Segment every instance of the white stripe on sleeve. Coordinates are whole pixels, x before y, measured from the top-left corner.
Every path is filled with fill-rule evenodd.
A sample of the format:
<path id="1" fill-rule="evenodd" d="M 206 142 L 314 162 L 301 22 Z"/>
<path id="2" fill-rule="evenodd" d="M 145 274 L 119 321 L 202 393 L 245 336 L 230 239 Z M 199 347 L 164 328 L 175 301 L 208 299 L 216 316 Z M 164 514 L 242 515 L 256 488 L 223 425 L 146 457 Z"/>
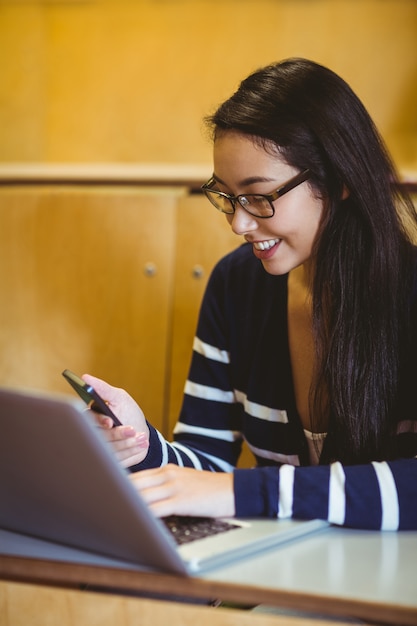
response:
<path id="1" fill-rule="evenodd" d="M 279 488 L 278 511 L 278 518 L 288 518 L 292 517 L 293 509 L 293 491 L 294 485 L 295 467 L 290 465 L 282 465 L 279 471 Z"/>
<path id="2" fill-rule="evenodd" d="M 161 457 L 162 455 L 161 463 L 161 467 L 167 464 L 168 462 L 168 450 L 167 443 L 165 439 L 159 431 L 156 431 L 159 440 L 161 445 Z"/>
<path id="3" fill-rule="evenodd" d="M 373 462 L 372 464 L 376 474 L 380 490 L 382 511 L 381 530 L 398 530 L 399 524 L 399 506 L 397 490 L 393 476 L 389 465 L 385 462 Z"/>
<path id="4" fill-rule="evenodd" d="M 330 466 L 329 502 L 328 521 L 338 525 L 343 525 L 345 521 L 346 507 L 345 482 L 346 478 L 342 464 L 338 462 L 334 462 Z"/>
<path id="5" fill-rule="evenodd" d="M 248 400 L 247 395 L 239 390 L 235 390 L 235 397 L 238 402 L 242 403 L 244 409 L 249 415 L 265 421 L 288 424 L 288 416 L 285 410 L 274 409 Z"/>
<path id="6" fill-rule="evenodd" d="M 173 445 L 171 445 L 171 448 L 174 453 L 177 460 L 177 462 L 178 466 L 183 467 L 184 465 L 183 460 L 178 450 L 177 451 Z"/>
<path id="7" fill-rule="evenodd" d="M 232 442 L 236 441 L 242 437 L 239 431 L 221 430 L 195 426 L 186 424 L 178 421 L 173 431 L 175 435 L 180 434 L 193 434 L 211 438 L 228 442 Z"/>
<path id="8" fill-rule="evenodd" d="M 224 460 L 210 454 L 200 452 L 200 454 L 206 458 L 207 460 L 215 465 L 222 471 L 226 473 L 231 473 L 235 468 L 234 466 Z"/>
<path id="9" fill-rule="evenodd" d="M 187 380 L 185 386 L 185 393 L 192 396 L 205 400 L 209 400 L 231 404 L 235 401 L 234 393 L 229 391 L 224 391 L 220 389 L 199 384 Z"/>
<path id="10" fill-rule="evenodd" d="M 171 444 L 173 448 L 176 448 L 188 457 L 192 463 L 195 469 L 202 470 L 202 466 L 200 461 L 195 453 L 189 449 L 177 442 L 175 442 Z"/>
<path id="11" fill-rule="evenodd" d="M 193 350 L 198 353 L 209 359 L 217 361 L 226 364 L 230 362 L 230 357 L 229 352 L 220 349 L 216 347 L 206 343 L 202 341 L 196 336 L 193 343 Z"/>

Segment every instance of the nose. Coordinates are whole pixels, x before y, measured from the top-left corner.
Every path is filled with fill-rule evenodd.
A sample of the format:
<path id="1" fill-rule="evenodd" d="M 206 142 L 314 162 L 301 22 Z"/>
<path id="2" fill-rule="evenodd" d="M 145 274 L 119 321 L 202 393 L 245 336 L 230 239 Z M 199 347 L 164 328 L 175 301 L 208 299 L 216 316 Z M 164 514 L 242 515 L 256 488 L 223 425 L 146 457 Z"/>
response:
<path id="1" fill-rule="evenodd" d="M 237 235 L 241 236 L 246 234 L 246 233 L 254 231 L 258 226 L 256 218 L 243 209 L 237 202 L 235 205 L 235 213 L 227 215 L 227 219 L 230 225 L 233 232 Z"/>

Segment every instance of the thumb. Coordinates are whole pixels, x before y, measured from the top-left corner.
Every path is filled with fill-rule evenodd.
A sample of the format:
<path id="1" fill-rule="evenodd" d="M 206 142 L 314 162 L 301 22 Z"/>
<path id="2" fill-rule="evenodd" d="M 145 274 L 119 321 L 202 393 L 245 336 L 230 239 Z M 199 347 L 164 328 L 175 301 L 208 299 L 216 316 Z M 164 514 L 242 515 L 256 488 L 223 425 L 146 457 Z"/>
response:
<path id="1" fill-rule="evenodd" d="M 97 393 L 105 400 L 110 402 L 114 399 L 117 394 L 117 389 L 109 384 L 103 380 L 94 376 L 88 374 L 84 374 L 81 378 L 88 384 L 92 386 Z"/>

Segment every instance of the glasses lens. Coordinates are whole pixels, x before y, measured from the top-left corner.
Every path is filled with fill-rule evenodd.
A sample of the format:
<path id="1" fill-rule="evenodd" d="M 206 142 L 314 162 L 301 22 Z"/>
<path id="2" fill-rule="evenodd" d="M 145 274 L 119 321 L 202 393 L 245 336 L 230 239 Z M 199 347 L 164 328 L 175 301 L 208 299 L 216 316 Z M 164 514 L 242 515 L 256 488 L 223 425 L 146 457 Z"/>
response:
<path id="1" fill-rule="evenodd" d="M 238 200 L 241 206 L 247 211 L 253 215 L 257 217 L 271 217 L 274 213 L 273 209 L 269 201 L 265 197 L 261 195 L 250 194 L 245 196 L 239 196 Z"/>
<path id="2" fill-rule="evenodd" d="M 206 196 L 213 205 L 220 211 L 224 213 L 232 214 L 234 211 L 231 201 L 226 197 L 221 194 L 221 193 L 207 189 L 204 190 Z"/>

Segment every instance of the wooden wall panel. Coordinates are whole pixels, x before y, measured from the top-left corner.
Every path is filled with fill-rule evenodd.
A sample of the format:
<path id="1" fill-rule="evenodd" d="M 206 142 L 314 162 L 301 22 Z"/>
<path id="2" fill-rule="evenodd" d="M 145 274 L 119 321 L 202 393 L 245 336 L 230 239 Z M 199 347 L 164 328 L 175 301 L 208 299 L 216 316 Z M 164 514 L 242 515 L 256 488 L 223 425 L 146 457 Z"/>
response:
<path id="1" fill-rule="evenodd" d="M 99 162 L 139 162 L 210 163 L 211 149 L 201 132 L 201 118 L 229 95 L 240 80 L 256 67 L 289 56 L 306 56 L 330 66 L 349 81 L 368 107 L 401 165 L 417 167 L 417 130 L 415 112 L 417 105 L 417 4 L 414 0 L 144 0 L 30 1 L 0 0 L 0 55 L 5 61 L 0 68 L 0 161 Z"/>
<path id="2" fill-rule="evenodd" d="M 150 420 L 163 429 L 166 358 L 173 279 L 173 261 L 177 194 L 171 192 L 147 193 L 128 188 L 123 190 L 62 188 L 11 188 L 0 193 L 0 280 L 1 292 L 0 317 L 0 384 L 72 393 L 59 373 L 67 367 L 79 373 L 89 372 L 127 389 L 137 398 Z M 149 263 L 156 273 L 145 273 Z"/>

